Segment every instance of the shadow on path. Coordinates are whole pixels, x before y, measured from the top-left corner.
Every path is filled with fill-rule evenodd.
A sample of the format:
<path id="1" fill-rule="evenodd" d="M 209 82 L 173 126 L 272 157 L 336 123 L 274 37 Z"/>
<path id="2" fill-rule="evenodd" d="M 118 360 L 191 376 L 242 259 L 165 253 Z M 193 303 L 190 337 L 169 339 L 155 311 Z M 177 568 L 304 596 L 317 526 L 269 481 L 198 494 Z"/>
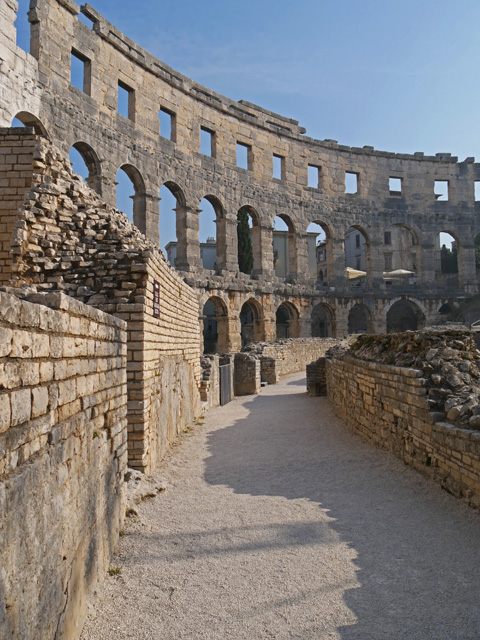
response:
<path id="1" fill-rule="evenodd" d="M 268 387 L 260 396 L 240 401 L 249 412 L 248 417 L 233 421 L 231 426 L 212 432 L 207 436 L 210 456 L 206 459 L 205 478 L 210 485 L 227 485 L 236 493 L 257 496 L 282 496 L 288 499 L 306 498 L 318 504 L 333 520 L 327 525 L 358 554 L 355 561 L 360 587 L 344 591 L 344 601 L 357 618 L 356 624 L 338 629 L 342 640 L 478 640 L 480 636 L 480 610 L 477 602 L 480 592 L 480 542 L 478 514 L 390 455 L 364 442 L 335 417 L 326 399 L 305 396 L 305 380 L 289 378 L 275 387 Z M 310 523 L 308 532 L 299 529 L 297 539 L 307 536 L 319 543 L 328 536 L 327 527 Z"/>

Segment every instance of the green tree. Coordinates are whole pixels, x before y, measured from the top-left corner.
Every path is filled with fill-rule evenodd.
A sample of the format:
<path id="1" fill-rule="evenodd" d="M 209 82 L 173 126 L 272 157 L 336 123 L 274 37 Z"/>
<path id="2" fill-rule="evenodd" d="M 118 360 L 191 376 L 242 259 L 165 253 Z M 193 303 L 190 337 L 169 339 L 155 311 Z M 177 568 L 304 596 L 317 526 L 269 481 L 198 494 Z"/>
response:
<path id="1" fill-rule="evenodd" d="M 240 271 L 247 274 L 251 273 L 253 266 L 253 250 L 250 230 L 248 222 L 249 215 L 247 211 L 244 207 L 239 210 L 237 215 L 238 225 L 237 231 L 238 243 L 238 258 Z"/>

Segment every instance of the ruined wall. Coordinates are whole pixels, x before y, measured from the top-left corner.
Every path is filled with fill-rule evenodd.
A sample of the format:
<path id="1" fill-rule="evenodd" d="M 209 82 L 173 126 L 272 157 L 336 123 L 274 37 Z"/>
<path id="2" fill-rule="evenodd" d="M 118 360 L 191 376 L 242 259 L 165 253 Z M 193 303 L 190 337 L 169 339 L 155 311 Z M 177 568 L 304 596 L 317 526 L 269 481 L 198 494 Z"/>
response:
<path id="1" fill-rule="evenodd" d="M 391 452 L 411 466 L 434 480 L 456 496 L 464 498 L 470 505 L 480 508 L 480 433 L 477 429 L 480 424 L 480 409 L 478 405 L 479 353 L 466 331 L 454 332 L 415 333 L 365 338 L 346 353 L 333 350 L 327 357 L 326 372 L 328 397 L 337 415 L 347 422 L 357 433 L 374 444 Z M 391 338 L 396 344 L 387 344 Z"/>
<path id="2" fill-rule="evenodd" d="M 0 628 L 2 637 L 41 640 L 79 637 L 87 601 L 107 570 L 125 513 L 123 482 L 127 461 L 126 380 L 126 331 L 125 323 L 61 294 L 35 294 L 34 303 L 0 292 Z"/>
<path id="3" fill-rule="evenodd" d="M 334 346 L 348 343 L 342 340 L 323 338 L 306 338 L 302 339 L 286 339 L 271 343 L 255 343 L 244 348 L 244 352 L 259 357 L 261 364 L 261 380 L 271 384 L 276 384 L 281 376 L 291 373 L 305 370 L 307 364 L 320 357 L 325 355 L 326 351 Z"/>
<path id="4" fill-rule="evenodd" d="M 276 306 L 287 296 L 301 317 L 301 336 L 308 336 L 306 320 L 315 301 L 327 304 L 334 321 L 336 336 L 347 334 L 348 313 L 357 303 L 366 306 L 374 332 L 386 331 L 386 317 L 392 302 L 406 296 L 423 313 L 426 324 L 438 321 L 438 311 L 444 303 L 478 292 L 473 240 L 480 229 L 478 221 L 479 203 L 474 200 L 474 183 L 480 180 L 480 167 L 471 157 L 460 163 L 448 153 L 428 157 L 420 152 L 412 155 L 377 151 L 371 147 L 351 148 L 328 139 L 321 141 L 308 138 L 299 123 L 246 102 L 236 102 L 200 85 L 165 65 L 126 37 L 87 4 L 81 8 L 70 0 L 35 0 L 29 13 L 32 29 L 32 57 L 14 47 L 15 2 L 7 0 L 3 7 L 5 39 L 0 44 L 0 58 L 6 62 L 0 66 L 0 125 L 8 126 L 19 111 L 34 115 L 66 156 L 73 144 L 82 152 L 90 171 L 89 182 L 111 205 L 115 202 L 115 180 L 118 169 L 123 166 L 135 184 L 135 225 L 158 244 L 158 196 L 160 187 L 167 183 L 177 197 L 178 268 L 193 277 L 188 283 L 228 292 L 238 304 L 250 292 Z M 411 231 L 415 244 L 417 279 L 387 283 L 383 279 L 385 242 L 384 233 L 394 224 Z M 201 267 L 198 233 L 200 200 L 208 195 L 217 213 L 217 267 L 214 273 Z M 249 206 L 253 221 L 254 267 L 251 278 L 238 277 L 236 233 L 237 213 L 241 206 Z M 321 223 L 328 237 L 325 280 L 315 290 L 308 268 L 306 234 L 309 222 Z M 344 231 L 353 225 L 365 235 L 367 277 L 363 283 L 345 279 Z M 271 223 L 276 215 L 282 215 L 289 225 L 290 261 L 287 280 L 275 278 Z M 440 230 L 453 234 L 458 248 L 459 274 L 452 279 L 440 275 L 436 239 Z M 70 60 L 73 49 L 87 63 L 83 91 L 70 84 Z M 127 118 L 117 112 L 118 82 L 130 88 L 131 107 Z M 165 109 L 173 116 L 173 132 L 169 140 L 159 128 L 158 110 Z M 200 154 L 200 134 L 202 126 L 212 133 L 212 156 Z M 236 143 L 250 146 L 248 170 L 236 165 Z M 434 191 L 434 180 L 449 181 L 449 201 L 437 200 Z M 358 175 L 358 193 L 345 193 L 345 172 Z M 282 179 L 273 178 L 273 154 L 283 157 Z M 308 186 L 308 165 L 319 168 L 318 186 Z M 91 30 L 77 18 L 80 10 L 93 21 Z M 401 191 L 390 191 L 389 177 L 401 180 Z M 266 339 L 271 335 L 272 314 L 264 319 Z M 238 347 L 238 336 L 233 336 L 234 350 Z"/>
<path id="5" fill-rule="evenodd" d="M 11 280 L 18 285 L 26 283 L 41 291 L 59 290 L 126 321 L 128 329 L 128 355 L 127 364 L 128 386 L 129 465 L 148 471 L 153 469 L 176 434 L 188 424 L 199 409 L 200 355 L 200 341 L 197 297 L 166 261 L 157 248 L 121 213 L 109 206 L 77 176 L 72 173 L 69 162 L 46 140 L 38 138 L 30 153 L 31 184 L 23 206 L 18 212 L 11 243 Z M 154 302 L 154 286 L 158 290 Z"/>

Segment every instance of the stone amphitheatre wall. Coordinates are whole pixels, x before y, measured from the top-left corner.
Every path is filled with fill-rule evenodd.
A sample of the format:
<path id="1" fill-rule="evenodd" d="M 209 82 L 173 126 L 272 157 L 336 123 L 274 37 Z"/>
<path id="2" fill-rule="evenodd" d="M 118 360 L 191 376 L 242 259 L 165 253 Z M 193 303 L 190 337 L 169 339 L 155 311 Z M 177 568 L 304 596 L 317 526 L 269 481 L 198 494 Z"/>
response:
<path id="1" fill-rule="evenodd" d="M 127 465 L 126 323 L 59 293 L 33 295 L 31 303 L 0 291 L 0 626 L 2 638 L 24 638 L 43 640 L 50 638 L 78 638 L 88 599 L 105 574 L 117 542 L 125 513 L 124 475 Z"/>
<path id="2" fill-rule="evenodd" d="M 258 320 L 263 339 L 274 339 L 275 311 L 286 299 L 295 336 L 309 337 L 311 312 L 319 303 L 329 319 L 331 335 L 345 336 L 352 310 L 361 311 L 370 331 L 385 332 L 389 310 L 399 301 L 416 313 L 419 326 L 437 321 L 441 306 L 478 291 L 473 242 L 480 228 L 474 185 L 480 178 L 480 167 L 471 157 L 461 162 L 446 152 L 428 157 L 419 152 L 411 155 L 377 151 L 371 147 L 351 148 L 330 140 L 319 141 L 308 137 L 298 122 L 245 102 L 235 102 L 200 85 L 167 66 L 123 35 L 87 4 L 80 7 L 71 0 L 33 0 L 29 14 L 32 30 L 31 57 L 15 47 L 13 22 L 16 6 L 15 0 L 5 0 L 2 13 L 4 37 L 0 45 L 2 98 L 0 102 L 0 125 L 10 126 L 14 115 L 44 131 L 66 156 L 73 145 L 83 156 L 90 170 L 89 183 L 110 204 L 114 204 L 116 172 L 122 167 L 134 183 L 134 224 L 158 245 L 159 213 L 158 198 L 161 185 L 167 185 L 177 198 L 177 265 L 188 283 L 215 300 L 225 331 L 220 340 L 234 351 L 241 347 L 238 317 L 243 303 L 252 298 L 263 311 Z M 388 284 L 384 279 L 385 232 L 393 227 L 409 229 L 414 247 L 417 277 L 410 282 Z M 217 217 L 217 267 L 213 272 L 202 269 L 198 236 L 200 201 L 206 196 L 214 206 Z M 345 279 L 344 231 L 353 226 L 366 238 L 366 280 L 362 283 Z M 238 209 L 247 206 L 253 221 L 254 267 L 251 277 L 238 276 L 236 230 Z M 310 222 L 322 224 L 327 236 L 326 276 L 316 287 L 308 274 L 306 234 Z M 289 228 L 289 272 L 286 280 L 275 277 L 272 243 L 272 221 L 281 215 Z M 450 279 L 442 276 L 437 241 L 440 230 L 454 235 L 458 250 L 458 275 Z M 70 84 L 71 51 L 85 64 L 83 92 Z M 128 118 L 117 113 L 118 83 L 128 90 L 130 104 Z M 172 139 L 161 136 L 158 114 L 161 109 L 172 117 Z M 236 166 L 236 143 L 248 146 L 249 169 Z M 200 137 L 202 128 L 212 135 L 211 155 L 200 154 Z M 434 193 L 435 180 L 448 181 L 448 201 L 438 200 Z M 345 193 L 345 172 L 357 174 L 358 193 Z M 308 165 L 319 168 L 318 186 L 308 186 Z M 273 178 L 273 156 L 281 157 L 281 179 Z M 401 191 L 390 191 L 389 178 L 401 179 Z M 79 11 L 91 20 L 92 29 L 79 20 Z"/>
<path id="3" fill-rule="evenodd" d="M 23 205 L 17 212 L 11 235 L 10 261 L 7 272 L 16 286 L 25 284 L 39 291 L 58 290 L 126 321 L 128 330 L 128 354 L 127 365 L 128 387 L 129 465 L 147 471 L 153 470 L 178 432 L 190 423 L 199 410 L 200 356 L 200 336 L 197 296 L 173 270 L 159 251 L 124 215 L 110 207 L 76 175 L 72 173 L 69 163 L 50 143 L 26 130 L 0 130 L 0 156 L 3 149 L 9 150 L 12 158 L 22 154 L 22 169 L 28 183 Z M 18 179 L 11 177 L 0 185 L 0 202 Z M 12 203 L 10 211 L 18 204 L 18 199 Z"/>
<path id="4" fill-rule="evenodd" d="M 327 395 L 336 413 L 352 427 L 354 431 L 370 442 L 393 453 L 407 464 L 436 481 L 453 494 L 464 499 L 472 506 L 480 509 L 480 407 L 479 403 L 480 381 L 480 354 L 469 331 L 452 329 L 445 331 L 410 332 L 406 334 L 361 338 L 349 351 L 334 349 L 327 355 L 326 364 Z"/>

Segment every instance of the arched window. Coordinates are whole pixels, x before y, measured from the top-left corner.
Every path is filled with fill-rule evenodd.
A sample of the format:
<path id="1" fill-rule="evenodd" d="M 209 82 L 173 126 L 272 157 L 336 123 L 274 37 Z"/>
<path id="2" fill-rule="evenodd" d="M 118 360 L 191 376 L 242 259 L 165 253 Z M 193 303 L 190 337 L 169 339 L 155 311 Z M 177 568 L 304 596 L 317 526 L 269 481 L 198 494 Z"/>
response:
<path id="1" fill-rule="evenodd" d="M 391 306 L 387 313 L 387 333 L 398 332 L 403 332 L 409 330 L 415 330 L 423 328 L 425 323 L 425 318 L 420 308 L 413 302 L 409 300 L 399 300 Z"/>
<path id="2" fill-rule="evenodd" d="M 293 223 L 290 217 L 282 214 L 275 217 L 273 221 L 273 236 L 274 266 L 276 276 L 283 279 L 295 279 L 297 272 L 297 250 L 295 228 Z"/>
<path id="3" fill-rule="evenodd" d="M 355 304 L 350 310 L 348 316 L 348 334 L 368 333 L 371 332 L 371 316 L 369 311 L 365 305 L 361 304 Z"/>
<path id="4" fill-rule="evenodd" d="M 251 342 L 256 342 L 265 340 L 265 331 L 263 310 L 256 300 L 251 299 L 244 303 L 241 310 L 240 315 L 242 347 Z"/>
<path id="5" fill-rule="evenodd" d="M 85 182 L 94 190 L 101 195 L 100 167 L 100 163 L 97 155 L 89 145 L 83 142 L 75 142 L 71 149 L 69 156 L 73 171 L 82 177 Z"/>
<path id="6" fill-rule="evenodd" d="M 172 265 L 175 266 L 179 247 L 178 244 L 177 225 L 182 223 L 178 220 L 177 209 L 185 205 L 185 197 L 180 187 L 175 183 L 168 181 L 160 188 L 159 213 L 159 229 L 160 247 L 165 250 L 167 258 Z"/>
<path id="7" fill-rule="evenodd" d="M 311 319 L 311 336 L 323 338 L 335 336 L 334 319 L 334 314 L 330 306 L 322 303 L 321 303 L 313 307 Z"/>
<path id="8" fill-rule="evenodd" d="M 116 178 L 117 188 L 116 192 L 117 208 L 125 213 L 130 220 L 143 232 L 145 231 L 146 202 L 144 181 L 139 171 L 134 166 L 127 164 L 123 164 L 118 171 Z"/>
<path id="9" fill-rule="evenodd" d="M 37 135 L 44 137 L 48 139 L 48 135 L 46 130 L 44 126 L 38 118 L 32 114 L 27 112 L 19 112 L 13 119 L 12 123 L 12 127 L 32 127 Z"/>
<path id="10" fill-rule="evenodd" d="M 278 339 L 299 337 L 299 315 L 297 310 L 294 305 L 288 302 L 283 302 L 278 308 L 276 312 L 276 338 Z"/>

